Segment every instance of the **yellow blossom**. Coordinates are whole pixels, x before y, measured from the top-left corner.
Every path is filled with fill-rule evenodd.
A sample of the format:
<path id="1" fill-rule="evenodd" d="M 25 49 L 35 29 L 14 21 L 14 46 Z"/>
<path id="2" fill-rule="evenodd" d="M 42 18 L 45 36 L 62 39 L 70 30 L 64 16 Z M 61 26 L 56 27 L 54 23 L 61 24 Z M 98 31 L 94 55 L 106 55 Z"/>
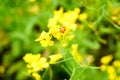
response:
<path id="1" fill-rule="evenodd" d="M 88 14 L 87 13 L 83 13 L 79 15 L 79 19 L 80 21 L 84 21 L 88 18 Z"/>
<path id="2" fill-rule="evenodd" d="M 61 33 L 60 30 L 61 26 L 59 25 L 55 25 L 57 26 L 54 26 L 49 29 L 49 33 L 53 35 L 56 39 L 60 40 L 65 34 L 66 30 L 64 33 Z"/>
<path id="3" fill-rule="evenodd" d="M 40 80 L 41 78 L 41 76 L 37 73 L 32 73 L 32 76 L 35 77 L 36 80 Z"/>
<path id="4" fill-rule="evenodd" d="M 39 60 L 41 56 L 40 54 L 33 55 L 32 53 L 27 53 L 23 58 L 26 63 L 30 63 L 35 62 Z"/>
<path id="5" fill-rule="evenodd" d="M 113 66 L 118 67 L 120 67 L 120 61 L 119 60 L 115 60 L 113 63 Z"/>
<path id="6" fill-rule="evenodd" d="M 30 70 L 27 72 L 31 73 L 35 71 L 35 72 L 38 71 L 45 69 L 43 68 L 48 68 L 49 66 L 49 65 L 46 58 L 45 57 L 41 57 L 40 54 L 32 55 L 31 53 L 27 53 L 29 54 L 26 54 L 23 58 L 26 63 L 28 63 L 27 66 Z"/>
<path id="7" fill-rule="evenodd" d="M 63 13 L 63 8 L 61 8 L 57 11 L 54 11 L 54 15 L 52 19 L 51 17 L 48 22 L 48 26 L 49 28 L 53 27 L 57 25 L 59 19 L 62 17 Z"/>
<path id="8" fill-rule="evenodd" d="M 49 28 L 53 27 L 57 25 L 57 20 L 54 18 L 50 18 L 48 21 L 48 26 L 47 24 L 48 28 Z"/>
<path id="9" fill-rule="evenodd" d="M 115 80 L 116 76 L 115 68 L 112 66 L 108 66 L 107 68 L 107 72 L 109 76 L 108 76 L 110 80 Z"/>
<path id="10" fill-rule="evenodd" d="M 44 31 L 43 31 L 39 37 L 40 38 L 38 38 L 34 41 L 40 41 L 40 42 L 43 47 L 51 46 L 55 43 L 52 41 L 51 40 L 52 38 L 49 33 L 48 33 Z"/>
<path id="11" fill-rule="evenodd" d="M 78 18 L 78 17 L 80 10 L 79 8 L 75 8 L 73 11 L 69 11 L 64 13 L 63 15 L 59 20 L 59 21 L 61 24 L 65 24 L 69 22 L 70 23 L 75 23 L 77 18 Z"/>
<path id="12" fill-rule="evenodd" d="M 102 57 L 100 61 L 101 61 L 102 64 L 108 64 L 113 58 L 113 56 L 112 55 L 108 55 L 103 57 Z"/>
<path id="13" fill-rule="evenodd" d="M 57 53 L 59 54 L 50 55 L 49 58 L 50 56 L 50 64 L 54 64 L 54 63 L 64 57 L 63 56 L 61 53 Z"/>
<path id="14" fill-rule="evenodd" d="M 65 24 L 64 24 L 70 32 L 70 30 L 75 31 L 77 27 L 78 26 L 74 23 L 67 23 Z"/>
<path id="15" fill-rule="evenodd" d="M 72 52 L 71 53 L 75 59 L 76 59 L 80 62 L 82 59 L 82 58 L 79 52 L 78 51 L 78 44 L 74 44 L 70 47 L 72 47 Z"/>
<path id="16" fill-rule="evenodd" d="M 63 8 L 61 7 L 58 11 L 54 11 L 54 17 L 57 21 L 58 20 L 62 17 L 63 13 Z"/>
<path id="17" fill-rule="evenodd" d="M 57 11 L 54 11 L 54 16 L 53 17 L 49 19 L 48 24 L 49 30 L 49 34 L 50 34 L 54 35 L 52 36 L 59 40 L 64 39 L 65 39 L 66 36 L 73 31 L 75 31 L 77 27 L 77 25 L 75 23 L 79 15 L 80 9 L 79 8 L 75 8 L 72 12 L 71 10 L 66 12 L 63 12 L 63 8 L 61 8 Z"/>
<path id="18" fill-rule="evenodd" d="M 68 39 L 70 40 L 72 40 L 73 36 L 72 35 L 74 34 L 71 34 L 71 31 L 74 31 L 76 28 L 76 24 L 66 24 L 62 26 L 58 25 L 56 25 L 52 27 L 49 29 L 49 33 L 53 35 L 53 37 L 59 40 L 64 39 L 65 39 L 65 38 L 66 36 L 71 38 Z M 67 39 L 69 38 L 66 38 Z"/>
<path id="19" fill-rule="evenodd" d="M 101 65 L 100 67 L 101 71 L 103 71 L 107 70 L 107 65 Z"/>

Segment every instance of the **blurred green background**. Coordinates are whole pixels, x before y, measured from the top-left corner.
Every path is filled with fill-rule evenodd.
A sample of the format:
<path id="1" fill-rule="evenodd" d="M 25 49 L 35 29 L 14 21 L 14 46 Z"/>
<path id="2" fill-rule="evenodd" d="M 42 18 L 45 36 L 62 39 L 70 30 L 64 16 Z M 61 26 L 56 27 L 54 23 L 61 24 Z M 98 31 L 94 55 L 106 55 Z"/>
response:
<path id="1" fill-rule="evenodd" d="M 81 13 L 84 12 L 88 14 L 88 20 L 85 21 L 87 22 L 82 23 L 85 27 L 85 29 L 79 32 L 78 30 L 75 34 L 77 35 L 74 41 L 77 42 L 78 40 L 79 44 L 81 53 L 88 53 L 94 56 L 95 58 L 93 65 L 98 66 L 100 66 L 100 58 L 105 55 L 110 54 L 114 55 L 114 59 L 120 59 L 120 1 L 118 0 L 0 0 L 0 80 L 34 80 L 31 76 L 27 75 L 26 70 L 26 65 L 22 58 L 26 53 L 31 53 L 35 54 L 44 52 L 46 50 L 39 44 L 34 41 L 39 35 L 43 30 L 48 31 L 47 25 L 48 21 L 49 18 L 53 16 L 53 10 L 58 10 L 60 7 L 64 7 L 64 11 L 72 10 L 77 7 L 81 9 Z M 66 73 L 61 71 L 58 75 L 61 75 L 56 79 L 53 80 L 63 80 L 64 77 L 65 76 L 60 74 Z M 91 79 L 89 75 L 89 69 L 88 72 L 88 79 L 84 79 L 84 78 L 81 80 L 107 80 L 102 78 L 98 79 Z M 94 28 L 90 28 L 85 25 L 89 25 L 87 24 L 92 23 L 94 24 Z M 99 74 L 99 70 L 98 69 L 97 73 Z M 82 75 L 84 77 L 85 75 L 86 74 Z"/>

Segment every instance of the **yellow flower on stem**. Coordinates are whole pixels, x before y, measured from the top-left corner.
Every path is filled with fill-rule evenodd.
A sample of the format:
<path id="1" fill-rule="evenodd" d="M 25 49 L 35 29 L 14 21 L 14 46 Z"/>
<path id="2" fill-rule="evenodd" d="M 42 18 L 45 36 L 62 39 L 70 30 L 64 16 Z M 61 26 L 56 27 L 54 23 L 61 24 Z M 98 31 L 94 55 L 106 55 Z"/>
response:
<path id="1" fill-rule="evenodd" d="M 34 41 L 40 41 L 40 42 L 43 47 L 51 46 L 55 43 L 52 41 L 51 42 L 52 36 L 50 36 L 50 34 L 44 31 L 43 31 L 39 37 L 40 38 L 38 38 Z"/>
<path id="2" fill-rule="evenodd" d="M 79 15 L 80 9 L 79 8 L 75 8 L 73 11 L 63 12 L 63 8 L 61 8 L 57 11 L 54 11 L 54 16 L 53 17 L 49 19 L 48 24 L 49 30 L 49 34 L 52 34 L 54 38 L 59 39 L 57 40 L 65 39 L 66 36 L 71 33 L 71 32 L 76 30 L 77 26 L 75 23 Z M 70 36 L 71 40 L 73 36 Z"/>
<path id="3" fill-rule="evenodd" d="M 100 61 L 101 61 L 102 64 L 109 64 L 109 63 L 113 58 L 113 56 L 112 55 L 109 55 L 102 57 Z"/>
<path id="4" fill-rule="evenodd" d="M 54 11 L 54 17 L 57 21 L 58 20 L 63 16 L 63 8 L 61 7 L 58 11 Z"/>
<path id="5" fill-rule="evenodd" d="M 59 20 L 60 23 L 62 24 L 71 23 L 75 23 L 79 15 L 80 9 L 79 8 L 75 8 L 73 11 L 69 11 L 64 13 L 63 15 Z"/>
<path id="6" fill-rule="evenodd" d="M 30 73 L 40 71 L 44 69 L 44 68 L 48 68 L 49 66 L 49 65 L 46 58 L 45 57 L 41 57 L 41 55 L 39 54 L 34 55 L 30 53 L 29 53 L 27 54 L 23 57 L 23 58 L 26 63 L 28 63 L 27 66 L 29 69 L 28 73 L 29 72 Z"/>
<path id="7" fill-rule="evenodd" d="M 49 28 L 53 27 L 57 25 L 60 18 L 62 18 L 63 12 L 63 8 L 61 8 L 57 11 L 54 11 L 54 15 L 52 19 L 51 17 L 48 22 L 48 26 Z"/>
<path id="8" fill-rule="evenodd" d="M 112 66 L 108 66 L 107 68 L 107 72 L 109 76 L 108 76 L 110 80 L 115 80 L 116 76 L 116 72 L 114 67 Z"/>
<path id="9" fill-rule="evenodd" d="M 115 60 L 113 63 L 113 66 L 120 68 L 120 61 L 119 60 Z"/>
<path id="10" fill-rule="evenodd" d="M 50 60 L 49 64 L 50 62 L 50 64 L 54 64 L 54 63 L 64 57 L 63 56 L 61 53 L 59 53 L 57 54 L 51 55 L 49 56 Z"/>
<path id="11" fill-rule="evenodd" d="M 48 21 L 48 26 L 47 24 L 48 28 L 49 28 L 53 27 L 57 25 L 57 20 L 54 18 L 50 18 Z"/>
<path id="12" fill-rule="evenodd" d="M 107 65 L 101 65 L 100 67 L 101 71 L 106 71 L 107 69 Z"/>
<path id="13" fill-rule="evenodd" d="M 49 33 L 53 35 L 53 37 L 54 37 L 59 40 L 61 40 L 61 38 L 62 38 L 64 34 L 63 33 L 62 34 L 60 30 L 61 26 L 59 25 L 55 25 L 57 26 L 54 26 L 49 29 Z"/>

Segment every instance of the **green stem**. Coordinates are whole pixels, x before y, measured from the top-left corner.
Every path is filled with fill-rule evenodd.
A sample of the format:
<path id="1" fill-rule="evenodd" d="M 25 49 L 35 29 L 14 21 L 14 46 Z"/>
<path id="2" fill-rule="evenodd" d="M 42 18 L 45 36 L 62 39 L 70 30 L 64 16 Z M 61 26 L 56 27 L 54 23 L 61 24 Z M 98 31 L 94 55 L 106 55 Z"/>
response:
<path id="1" fill-rule="evenodd" d="M 72 74 L 70 78 L 70 80 L 75 80 L 73 79 L 74 77 L 74 73 L 75 75 L 76 68 L 74 68 L 72 72 Z"/>

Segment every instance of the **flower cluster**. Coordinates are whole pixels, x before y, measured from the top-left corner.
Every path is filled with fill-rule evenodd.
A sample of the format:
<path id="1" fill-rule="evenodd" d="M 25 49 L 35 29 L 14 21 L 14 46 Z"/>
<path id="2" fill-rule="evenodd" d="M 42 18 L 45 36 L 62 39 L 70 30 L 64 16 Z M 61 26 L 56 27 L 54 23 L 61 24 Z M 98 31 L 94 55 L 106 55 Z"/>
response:
<path id="1" fill-rule="evenodd" d="M 101 68 L 101 71 L 105 71 L 109 74 L 108 75 L 109 80 L 120 80 L 120 74 L 119 76 L 120 72 L 120 61 L 118 60 L 113 61 L 111 66 L 109 63 L 113 60 L 113 56 L 112 55 L 108 55 L 106 56 L 105 56 L 101 58 L 101 62 L 102 64 L 100 68 Z"/>
<path id="2" fill-rule="evenodd" d="M 43 31 L 38 39 L 34 40 L 36 41 L 40 41 L 41 45 L 45 47 L 47 46 L 51 46 L 55 43 L 50 39 L 52 38 L 49 33 L 48 33 L 44 31 Z"/>
<path id="3" fill-rule="evenodd" d="M 31 75 L 37 79 L 35 80 L 40 80 L 41 76 L 36 72 L 40 71 L 44 71 L 42 70 L 49 67 L 49 64 L 53 64 L 57 61 L 63 57 L 62 54 L 58 53 L 60 54 L 57 54 L 49 56 L 50 57 L 50 61 L 48 63 L 47 58 L 43 57 L 42 58 L 40 54 L 38 54 L 34 55 L 30 53 L 29 53 L 27 54 L 26 54 L 23 58 L 26 63 L 29 63 L 27 64 L 28 72 L 29 74 L 33 74 Z"/>
<path id="4" fill-rule="evenodd" d="M 53 17 L 49 19 L 48 23 L 47 27 L 48 25 L 49 30 L 48 32 L 44 31 L 40 34 L 40 36 L 34 41 L 39 41 L 41 45 L 41 46 L 45 47 L 49 46 L 53 46 L 54 45 L 54 41 L 52 40 L 58 40 L 60 43 L 60 47 L 62 47 L 62 48 L 67 46 L 69 41 L 71 41 L 74 37 L 74 32 L 79 26 L 80 23 L 77 23 L 77 20 L 81 21 L 79 22 L 84 22 L 88 17 L 87 13 L 83 13 L 79 14 L 80 13 L 80 9 L 78 8 L 73 9 L 75 10 L 69 10 L 71 11 L 64 12 L 63 8 L 58 9 L 60 10 L 54 11 L 54 13 Z M 43 69 L 48 68 L 51 64 L 55 64 L 56 62 L 57 61 L 64 57 L 63 56 L 62 54 L 58 52 L 58 54 L 51 55 L 49 56 L 50 60 L 44 57 L 40 57 L 42 56 L 40 54 L 34 55 L 30 54 L 26 54 L 23 58 L 26 63 L 28 63 L 27 67 L 29 68 L 28 73 L 32 74 L 36 79 L 37 80 L 38 80 L 42 77 L 38 74 L 38 71 L 43 71 Z M 78 49 L 78 44 L 73 44 L 71 47 L 71 54 L 76 61 L 80 62 L 82 61 L 82 57 L 79 52 Z"/>
<path id="5" fill-rule="evenodd" d="M 74 36 L 73 32 L 76 30 L 77 26 L 76 21 L 80 16 L 80 9 L 78 8 L 76 8 L 72 11 L 65 12 L 64 13 L 63 8 L 61 8 L 57 11 L 54 11 L 54 15 L 53 17 L 49 19 L 48 24 L 49 31 L 47 32 L 43 31 L 39 37 L 40 38 L 38 38 L 34 41 L 40 41 L 40 42 L 43 47 L 52 46 L 54 43 L 52 40 L 53 37 L 58 40 L 62 40 L 67 41 L 71 40 L 75 37 Z M 83 20 L 87 18 L 86 14 L 82 14 L 86 17 L 80 18 L 80 20 Z"/>
<path id="6" fill-rule="evenodd" d="M 33 75 L 36 79 L 36 80 L 40 80 L 40 75 L 36 72 L 41 71 L 45 68 L 48 68 L 49 66 L 49 65 L 46 58 L 45 57 L 41 57 L 41 55 L 40 54 L 34 55 L 31 54 L 31 53 L 27 53 L 29 54 L 26 54 L 23 58 L 26 63 L 28 63 L 27 66 L 29 68 L 28 73 Z"/>

